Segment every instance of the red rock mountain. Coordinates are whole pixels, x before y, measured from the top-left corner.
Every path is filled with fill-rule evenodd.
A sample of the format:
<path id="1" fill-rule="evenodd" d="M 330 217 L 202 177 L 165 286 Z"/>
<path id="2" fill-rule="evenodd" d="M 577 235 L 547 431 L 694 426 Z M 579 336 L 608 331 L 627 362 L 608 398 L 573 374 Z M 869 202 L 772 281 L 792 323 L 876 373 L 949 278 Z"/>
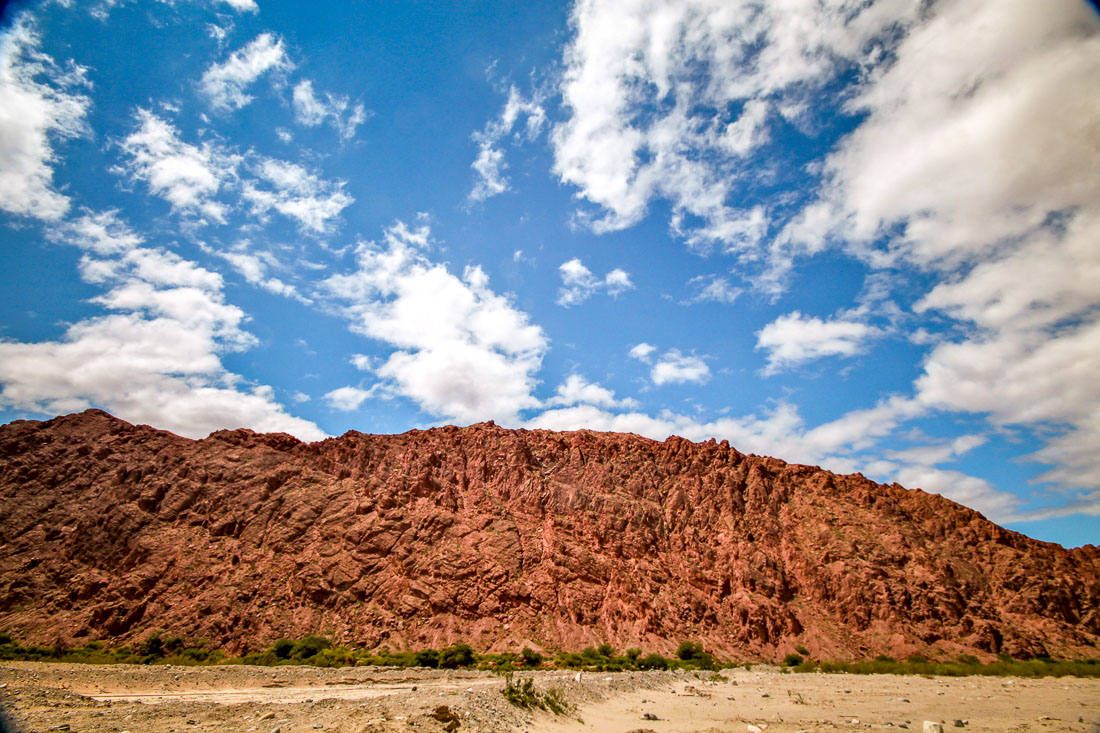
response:
<path id="1" fill-rule="evenodd" d="M 506 430 L 489 423 L 388 435 L 356 433 L 307 445 L 287 435 L 222 430 L 198 442 L 91 410 L 43 422 L 19 420 L 0 429 L 0 630 L 36 642 L 139 639 L 156 629 L 241 650 L 266 646 L 279 637 L 324 632 L 348 643 L 415 649 L 466 640 L 479 649 L 568 648 L 603 642 L 667 652 L 689 638 L 728 658 L 776 658 L 803 644 L 819 658 L 852 658 L 878 654 L 992 652 L 1097 656 L 1100 637 L 1100 550 L 1093 546 L 1070 550 L 1009 531 L 942 497 L 736 451 L 725 442 L 655 441 L 627 434 Z"/>

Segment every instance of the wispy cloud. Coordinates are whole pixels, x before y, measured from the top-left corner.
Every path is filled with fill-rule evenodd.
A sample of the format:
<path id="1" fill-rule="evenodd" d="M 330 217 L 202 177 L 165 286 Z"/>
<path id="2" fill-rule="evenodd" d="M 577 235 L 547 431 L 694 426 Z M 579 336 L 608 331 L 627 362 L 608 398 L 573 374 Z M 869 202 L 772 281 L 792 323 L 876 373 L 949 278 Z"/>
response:
<path id="1" fill-rule="evenodd" d="M 354 137 L 357 129 L 367 118 L 365 107 L 360 103 L 351 106 L 348 97 L 324 93 L 324 99 L 318 98 L 314 91 L 311 80 L 303 80 L 294 87 L 292 98 L 296 121 L 301 125 L 312 127 L 321 125 L 327 118 L 343 140 L 349 140 Z"/>
<path id="2" fill-rule="evenodd" d="M 502 144 L 513 131 L 522 118 L 526 118 L 524 133 L 527 138 L 532 138 L 539 133 L 546 121 L 546 113 L 539 99 L 524 99 L 513 85 L 505 106 L 498 117 L 487 124 L 485 128 L 472 136 L 478 147 L 478 154 L 471 166 L 477 174 L 475 184 L 468 197 L 471 202 L 480 202 L 509 190 L 509 180 L 505 174 L 506 166 Z"/>
<path id="3" fill-rule="evenodd" d="M 152 192 L 168 201 L 176 212 L 194 214 L 223 223 L 229 207 L 215 198 L 223 185 L 236 179 L 238 167 L 243 159 L 238 155 L 232 154 L 209 142 L 197 146 L 181 141 L 174 126 L 151 112 L 139 109 L 134 117 L 139 128 L 122 141 L 121 148 L 127 158 L 119 170 L 135 180 L 144 181 Z"/>
<path id="4" fill-rule="evenodd" d="M 203 74 L 199 88 L 213 108 L 220 110 L 229 110 L 244 107 L 253 99 L 244 90 L 262 75 L 271 70 L 289 71 L 293 66 L 286 56 L 283 41 L 268 33 L 263 33 L 244 47 L 232 53 L 226 61 L 213 65 Z"/>
<path id="5" fill-rule="evenodd" d="M 300 165 L 272 158 L 262 158 L 250 167 L 257 177 L 244 181 L 241 196 L 250 203 L 253 213 L 262 214 L 272 209 L 296 221 L 303 230 L 321 234 L 332 228 L 342 211 L 355 200 L 344 191 L 344 182 L 323 180 L 317 173 L 311 172 Z"/>

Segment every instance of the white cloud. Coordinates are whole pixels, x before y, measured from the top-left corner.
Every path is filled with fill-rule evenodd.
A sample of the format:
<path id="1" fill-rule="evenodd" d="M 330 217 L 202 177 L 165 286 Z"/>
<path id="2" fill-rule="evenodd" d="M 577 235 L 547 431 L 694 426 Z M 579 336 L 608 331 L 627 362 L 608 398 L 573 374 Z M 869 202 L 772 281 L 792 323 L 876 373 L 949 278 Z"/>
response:
<path id="1" fill-rule="evenodd" d="M 315 95 L 311 80 L 304 80 L 294 87 L 292 98 L 296 120 L 299 124 L 310 127 L 319 125 L 329 118 L 343 140 L 349 140 L 354 136 L 357 129 L 367 118 L 364 105 L 358 104 L 350 106 L 348 97 L 325 93 L 325 99 L 321 100 Z"/>
<path id="2" fill-rule="evenodd" d="M 268 276 L 269 267 L 273 266 L 285 269 L 278 260 L 268 253 L 249 252 L 247 242 L 243 242 L 229 251 L 214 251 L 216 255 L 226 260 L 248 282 L 274 294 L 294 299 L 306 305 L 312 304 L 312 300 L 302 295 L 296 287 L 276 277 Z"/>
<path id="3" fill-rule="evenodd" d="M 546 121 L 546 114 L 539 99 L 524 99 L 513 85 L 509 91 L 509 97 L 500 115 L 488 123 L 484 129 L 473 134 L 473 139 L 478 145 L 478 156 L 471 165 L 477 174 L 477 180 L 468 197 L 471 202 L 479 202 L 509 190 L 509 182 L 504 173 L 506 166 L 501 146 L 505 138 L 510 135 L 522 117 L 526 117 L 525 136 L 531 138 L 538 134 Z"/>
<path id="4" fill-rule="evenodd" d="M 571 20 L 575 35 L 565 54 L 565 69 L 561 91 L 569 117 L 553 130 L 556 174 L 598 208 L 590 223 L 597 232 L 621 229 L 639 222 L 654 199 L 666 199 L 673 209 L 672 228 L 698 246 L 716 241 L 732 251 L 755 247 L 767 229 L 763 208 L 737 209 L 734 193 L 746 168 L 743 160 L 771 138 L 769 122 L 779 112 L 794 109 L 843 68 L 875 55 L 876 39 L 889 35 L 918 13 L 920 5 L 902 0 L 768 3 L 745 0 L 594 0 L 575 4 Z"/>
<path id="5" fill-rule="evenodd" d="M 234 9 L 241 12 L 259 13 L 259 8 L 255 0 L 222 0 Z"/>
<path id="6" fill-rule="evenodd" d="M 638 405 L 637 401 L 631 398 L 616 399 L 613 391 L 596 384 L 589 382 L 582 376 L 573 374 L 557 387 L 555 395 L 545 402 L 546 406 L 567 406 L 581 404 L 585 404 L 608 408 L 619 408 L 636 409 Z"/>
<path id="7" fill-rule="evenodd" d="M 121 148 L 129 159 L 120 169 L 134 179 L 146 182 L 152 192 L 168 201 L 174 211 L 204 216 L 224 224 L 228 207 L 214 198 L 222 186 L 235 180 L 241 157 L 230 154 L 208 142 L 199 147 L 180 141 L 176 128 L 147 110 L 138 110 L 135 118 L 139 128 L 122 141 Z"/>
<path id="8" fill-rule="evenodd" d="M 557 304 L 566 307 L 582 303 L 599 290 L 605 290 L 612 298 L 634 287 L 627 272 L 618 268 L 611 270 L 602 280 L 594 275 L 577 257 L 562 264 L 559 269 L 563 285 L 559 290 Z"/>
<path id="9" fill-rule="evenodd" d="M 67 242 L 100 255 L 113 255 L 129 252 L 141 245 L 143 240 L 118 218 L 117 209 L 96 213 L 85 210 L 81 218 L 68 220 L 49 230 L 48 235 L 54 241 Z"/>
<path id="10" fill-rule="evenodd" d="M 698 356 L 681 354 L 678 349 L 671 349 L 661 356 L 653 366 L 651 373 L 651 379 L 657 386 L 673 383 L 704 383 L 710 378 L 710 371 L 708 365 Z"/>
<path id="11" fill-rule="evenodd" d="M 63 72 L 50 58 L 39 51 L 39 38 L 24 16 L 0 35 L 0 118 L 0 210 L 49 221 L 59 220 L 69 209 L 69 198 L 54 188 L 52 165 L 57 159 L 53 141 L 78 135 L 84 130 L 84 118 L 90 102 L 87 97 L 72 90 L 84 84 L 83 69 L 75 66 Z"/>
<path id="12" fill-rule="evenodd" d="M 272 208 L 285 216 L 296 220 L 302 229 L 316 233 L 323 233 L 332 229 L 344 208 L 355 201 L 344 190 L 344 181 L 326 181 L 299 165 L 271 158 L 263 158 L 254 167 L 257 178 L 244 181 L 242 188 L 242 197 L 251 204 L 253 214 L 262 215 Z"/>
<path id="13" fill-rule="evenodd" d="M 841 318 L 826 321 L 816 317 L 807 317 L 795 311 L 773 321 L 757 332 L 757 348 L 768 351 L 768 360 L 765 373 L 770 374 L 807 361 L 829 356 L 852 356 L 861 352 L 866 341 L 879 333 L 878 329 L 858 321 Z"/>
<path id="14" fill-rule="evenodd" d="M 345 386 L 331 391 L 322 396 L 324 400 L 331 408 L 342 411 L 354 411 L 358 410 L 364 401 L 369 398 L 373 393 L 369 390 L 365 390 L 349 386 Z"/>
<path id="15" fill-rule="evenodd" d="M 243 91 L 262 75 L 270 70 L 285 71 L 293 67 L 286 57 L 282 40 L 274 38 L 270 33 L 263 33 L 244 47 L 232 53 L 225 62 L 213 65 L 204 73 L 200 83 L 200 89 L 213 108 L 222 110 L 237 109 L 246 105 L 253 99 Z"/>
<path id="16" fill-rule="evenodd" d="M 1064 0 L 1037 5 L 1023 0 L 934 4 L 924 21 L 913 27 L 895 49 L 896 61 L 877 70 L 849 104 L 849 110 L 867 117 L 826 162 L 827 188 L 788 235 L 793 244 L 812 250 L 830 239 L 842 240 L 873 266 L 914 263 L 940 280 L 916 306 L 918 315 L 937 311 L 957 320 L 961 335 L 935 340 L 918 331 L 919 341 L 933 346 L 915 386 L 917 400 L 936 409 L 986 414 L 994 424 L 1032 426 L 1046 443 L 1033 457 L 1052 466 L 1039 480 L 1056 482 L 1079 511 L 1100 511 L 1100 500 L 1093 490 L 1100 486 L 1100 396 L 1095 375 L 1100 372 L 1100 293 L 1095 286 L 1100 268 L 1095 232 L 1100 224 L 1100 98 L 1095 93 L 1095 80 L 1100 74 L 1100 21 L 1086 3 Z M 902 231 L 881 250 L 875 243 L 890 231 Z"/>
<path id="17" fill-rule="evenodd" d="M 32 343 L 0 340 L 0 404 L 8 408 L 55 414 L 99 406 L 128 421 L 147 423 L 191 437 L 203 437 L 215 429 L 247 427 L 262 431 L 285 431 L 309 441 L 326 437 L 314 423 L 288 415 L 267 386 L 243 387 L 241 377 L 226 371 L 219 354 L 246 349 L 255 344 L 255 338 L 241 327 L 247 317 L 238 307 L 225 303 L 220 276 L 166 250 L 147 246 L 112 214 L 88 214 L 54 231 L 53 237 L 85 249 L 80 272 L 88 282 L 109 286 L 109 291 L 91 301 L 108 312 L 71 325 L 60 340 Z"/>
<path id="18" fill-rule="evenodd" d="M 677 349 L 668 350 L 654 361 L 652 356 L 659 349 L 652 345 L 644 342 L 636 345 L 629 350 L 628 355 L 645 363 L 652 364 L 651 373 L 651 380 L 658 386 L 668 383 L 683 383 L 687 382 L 702 383 L 709 379 L 710 373 L 708 365 L 700 357 L 684 355 Z"/>
<path id="19" fill-rule="evenodd" d="M 658 350 L 656 346 L 643 342 L 636 345 L 629 350 L 628 355 L 636 359 L 649 363 L 651 355 Z"/>
<path id="20" fill-rule="evenodd" d="M 732 286 L 726 278 L 713 275 L 699 276 L 691 279 L 687 284 L 695 289 L 696 293 L 688 302 L 692 303 L 709 301 L 727 304 L 732 304 L 742 293 L 744 289 Z"/>
<path id="21" fill-rule="evenodd" d="M 547 344 L 545 335 L 505 298 L 489 289 L 487 275 L 479 267 L 467 267 L 461 278 L 450 273 L 444 265 L 432 262 L 426 255 L 431 246 L 430 231 L 426 224 L 412 229 L 400 221 L 386 231 L 383 242 L 361 244 L 356 251 L 357 270 L 328 278 L 322 286 L 342 308 L 354 331 L 396 348 L 374 371 L 386 389 L 409 398 L 430 414 L 466 421 L 489 419 L 514 420 L 519 411 L 539 405 L 532 393 Z"/>

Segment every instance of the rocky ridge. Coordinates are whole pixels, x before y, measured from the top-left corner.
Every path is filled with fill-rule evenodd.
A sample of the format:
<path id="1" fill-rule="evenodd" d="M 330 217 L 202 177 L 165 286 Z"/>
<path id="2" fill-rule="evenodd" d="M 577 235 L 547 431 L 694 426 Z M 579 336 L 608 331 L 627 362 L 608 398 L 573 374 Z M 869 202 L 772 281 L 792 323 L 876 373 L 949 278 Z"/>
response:
<path id="1" fill-rule="evenodd" d="M 466 641 L 481 649 L 574 648 L 601 642 L 668 652 L 682 639 L 695 639 L 722 656 L 775 658 L 803 645 L 821 659 L 918 652 L 1097 655 L 1100 642 L 1100 550 L 1093 546 L 1069 550 L 1011 532 L 940 496 L 739 452 L 725 442 L 655 441 L 627 434 L 507 430 L 489 423 L 388 435 L 354 433 L 307 445 L 287 435 L 222 430 L 198 442 L 92 410 L 47 421 L 17 421 L 0 428 L 0 629 L 29 642 L 135 641 L 156 629 L 241 650 L 265 646 L 278 637 L 318 632 L 367 647 L 417 648 Z"/>

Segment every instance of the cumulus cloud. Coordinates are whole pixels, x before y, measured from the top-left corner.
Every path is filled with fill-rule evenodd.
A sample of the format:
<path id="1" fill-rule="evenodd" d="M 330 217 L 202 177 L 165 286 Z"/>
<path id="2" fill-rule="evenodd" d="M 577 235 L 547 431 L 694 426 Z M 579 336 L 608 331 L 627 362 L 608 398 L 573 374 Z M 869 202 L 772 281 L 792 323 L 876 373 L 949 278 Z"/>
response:
<path id="1" fill-rule="evenodd" d="M 618 267 L 610 271 L 602 279 L 597 277 L 585 266 L 579 258 L 574 258 L 562 264 L 559 268 L 562 284 L 558 294 L 557 304 L 566 307 L 582 303 L 598 291 L 603 290 L 613 297 L 634 288 L 628 273 Z"/>
<path id="2" fill-rule="evenodd" d="M 263 33 L 245 46 L 232 53 L 226 61 L 220 64 L 213 64 L 203 75 L 200 82 L 200 90 L 213 108 L 220 110 L 240 109 L 253 99 L 244 90 L 269 70 L 287 71 L 293 66 L 286 56 L 282 40 L 269 33 Z"/>
<path id="3" fill-rule="evenodd" d="M 710 371 L 708 365 L 698 356 L 681 354 L 677 349 L 672 349 L 661 356 L 652 367 L 651 376 L 652 382 L 658 386 L 673 383 L 705 383 L 710 377 Z"/>
<path id="4" fill-rule="evenodd" d="M 85 85 L 83 68 L 73 66 L 64 70 L 39 50 L 39 37 L 27 20 L 19 20 L 0 35 L 0 109 L 8 112 L 0 115 L 0 210 L 53 222 L 59 219 L 69 210 L 69 199 L 54 188 L 52 164 L 58 159 L 54 147 L 57 140 L 78 135 L 84 130 L 84 118 L 91 101 L 77 90 Z"/>
<path id="5" fill-rule="evenodd" d="M 360 125 L 366 120 L 367 115 L 363 104 L 350 105 L 348 97 L 324 93 L 324 99 L 316 97 L 311 80 L 304 80 L 294 87 L 292 98 L 296 121 L 303 126 L 316 127 L 328 119 L 344 141 L 351 139 Z"/>
<path id="6" fill-rule="evenodd" d="M 744 160 L 771 138 L 771 121 L 794 109 L 838 73 L 865 57 L 873 58 L 882 40 L 918 13 L 919 5 L 899 0 L 884 0 L 873 4 L 852 0 L 823 3 L 760 3 L 753 0 L 596 0 L 575 4 L 571 20 L 575 35 L 566 52 L 561 94 L 569 116 L 552 130 L 556 174 L 598 208 L 589 221 L 596 231 L 618 230 L 641 221 L 653 199 L 665 199 L 672 208 L 671 227 L 697 245 L 717 243 L 730 250 L 743 250 L 759 243 L 768 226 L 762 207 L 737 208 L 734 195 L 746 169 Z"/>
<path id="7" fill-rule="evenodd" d="M 757 349 L 767 351 L 767 363 L 764 372 L 769 375 L 804 362 L 829 356 L 852 356 L 861 352 L 866 341 L 879 333 L 877 329 L 859 321 L 840 318 L 828 320 L 805 316 L 797 310 L 773 321 L 757 332 Z"/>
<path id="8" fill-rule="evenodd" d="M 221 277 L 170 251 L 146 245 L 112 213 L 87 214 L 56 229 L 53 238 L 85 249 L 80 272 L 85 281 L 110 288 L 90 302 L 103 307 L 107 313 L 73 323 L 60 340 L 32 343 L 0 340 L 0 402 L 4 407 L 56 415 L 98 405 L 126 420 L 153 424 L 189 437 L 203 437 L 215 429 L 245 427 L 263 431 L 286 431 L 308 441 L 326 437 L 314 423 L 287 414 L 266 385 L 247 386 L 221 363 L 221 353 L 246 349 L 255 344 L 255 338 L 242 328 L 246 317 L 240 309 L 225 302 Z"/>
<path id="9" fill-rule="evenodd" d="M 349 320 L 353 331 L 393 346 L 395 350 L 373 370 L 387 391 L 413 399 L 427 413 L 468 422 L 486 419 L 514 420 L 520 411 L 540 404 L 532 393 L 547 341 L 541 329 L 529 323 L 527 315 L 516 309 L 508 299 L 490 290 L 487 275 L 478 267 L 467 267 L 460 278 L 429 258 L 432 242 L 428 225 L 412 227 L 400 222 L 387 229 L 381 242 L 362 243 L 356 250 L 356 270 L 329 278 L 321 285 Z"/>
<path id="10" fill-rule="evenodd" d="M 471 202 L 479 202 L 509 190 L 509 182 L 505 174 L 506 165 L 502 143 L 513 131 L 522 118 L 526 118 L 523 130 L 526 138 L 532 138 L 540 132 L 546 120 L 545 110 L 538 99 L 524 99 L 513 85 L 509 91 L 509 97 L 499 116 L 488 123 L 484 129 L 473 134 L 473 140 L 478 146 L 478 156 L 471 165 L 477 174 L 476 182 L 468 197 Z"/>
<path id="11" fill-rule="evenodd" d="M 252 168 L 257 177 L 244 181 L 242 188 L 242 197 L 251 204 L 252 213 L 261 215 L 272 209 L 297 221 L 301 229 L 318 234 L 331 230 L 344 208 L 355 201 L 344 190 L 344 181 L 328 181 L 299 165 L 271 158 L 261 158 Z"/>
<path id="12" fill-rule="evenodd" d="M 653 383 L 659 386 L 671 383 L 705 383 L 710 377 L 710 369 L 703 359 L 693 355 L 684 355 L 677 349 L 670 349 L 654 360 L 653 355 L 658 349 L 654 346 L 643 342 L 631 348 L 628 353 L 631 357 L 652 365 L 650 376 Z"/>
<path id="13" fill-rule="evenodd" d="M 138 129 L 122 141 L 121 148 L 127 159 L 119 170 L 136 180 L 144 181 L 152 192 L 169 202 L 174 211 L 209 218 L 223 224 L 229 207 L 215 198 L 224 185 L 235 180 L 242 157 L 227 152 L 209 142 L 197 146 L 181 141 L 174 126 L 147 110 L 138 110 L 135 117 Z"/>
<path id="14" fill-rule="evenodd" d="M 935 343 L 915 384 L 917 399 L 938 409 L 987 414 L 995 424 L 1035 425 L 1048 438 L 1034 458 L 1053 467 L 1040 478 L 1071 490 L 1100 488 L 1100 459 L 1093 448 L 1100 437 L 1100 395 L 1097 390 L 1100 295 L 1094 285 L 1100 266 L 1094 233 L 1100 220 L 1100 100 L 1093 91 L 1100 68 L 1100 21 L 1087 4 L 1066 0 L 1042 5 L 1015 0 L 997 3 L 935 4 L 925 21 L 913 27 L 895 49 L 895 62 L 882 68 L 849 103 L 850 110 L 868 116 L 827 161 L 825 191 L 790 237 L 809 249 L 830 238 L 843 239 L 872 265 L 912 263 L 936 275 L 939 283 L 915 306 L 918 314 L 937 312 L 958 320 L 962 336 Z M 900 231 L 884 251 L 876 247 L 884 232 Z M 1081 505 L 1100 511 L 1096 496 L 1085 491 Z"/>
<path id="15" fill-rule="evenodd" d="M 349 386 L 345 386 L 331 391 L 327 393 L 323 396 L 323 400 L 332 408 L 336 410 L 349 412 L 358 410 L 364 401 L 372 395 L 371 391 Z"/>
<path id="16" fill-rule="evenodd" d="M 639 406 L 636 400 L 630 398 L 616 399 L 613 391 L 594 383 L 588 381 L 580 375 L 573 374 L 557 387 L 555 395 L 545 402 L 547 406 L 567 406 L 581 404 L 585 404 L 608 408 L 624 408 L 633 409 Z"/>

